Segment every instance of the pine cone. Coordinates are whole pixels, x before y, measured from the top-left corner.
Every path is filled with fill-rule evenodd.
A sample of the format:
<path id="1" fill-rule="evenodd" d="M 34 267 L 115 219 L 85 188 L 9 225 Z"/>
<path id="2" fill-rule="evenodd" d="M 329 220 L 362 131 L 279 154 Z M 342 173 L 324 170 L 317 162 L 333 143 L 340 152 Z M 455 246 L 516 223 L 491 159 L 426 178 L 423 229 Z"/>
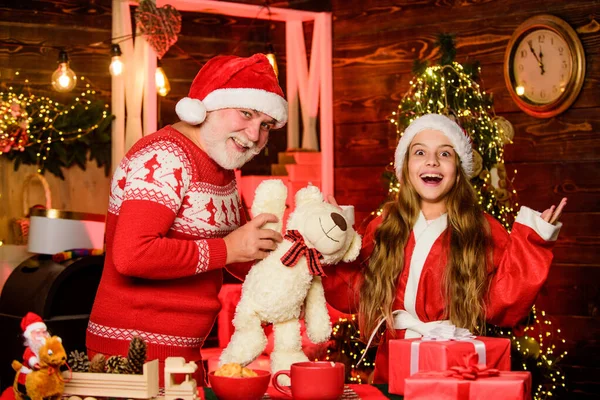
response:
<path id="1" fill-rule="evenodd" d="M 69 353 L 68 361 L 67 361 L 73 372 L 88 372 L 90 366 L 90 362 L 86 353 L 75 350 Z"/>
<path id="2" fill-rule="evenodd" d="M 132 374 L 143 374 L 143 366 L 146 361 L 147 355 L 147 345 L 143 339 L 137 336 L 133 337 L 130 343 L 127 357 Z"/>
<path id="3" fill-rule="evenodd" d="M 119 355 L 115 355 L 117 356 L 112 356 L 107 359 L 105 369 L 107 373 L 124 374 L 130 374 L 131 372 L 128 361 L 126 358 Z"/>
<path id="4" fill-rule="evenodd" d="M 89 370 L 89 372 L 100 373 L 101 373 L 105 372 L 106 358 L 103 354 L 99 353 L 97 353 L 92 359 L 90 363 Z"/>

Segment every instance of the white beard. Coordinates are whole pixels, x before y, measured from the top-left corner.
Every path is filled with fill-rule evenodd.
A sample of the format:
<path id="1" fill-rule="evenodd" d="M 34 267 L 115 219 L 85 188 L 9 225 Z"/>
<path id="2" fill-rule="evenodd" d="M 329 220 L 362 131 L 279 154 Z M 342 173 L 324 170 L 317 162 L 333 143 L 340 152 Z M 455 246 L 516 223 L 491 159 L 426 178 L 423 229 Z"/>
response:
<path id="1" fill-rule="evenodd" d="M 219 136 L 213 132 L 207 132 L 205 131 L 201 133 L 201 137 L 203 140 L 206 153 L 219 165 L 223 168 L 229 170 L 240 168 L 249 161 L 263 149 L 259 149 L 255 146 L 247 150 L 243 153 L 236 153 L 229 149 L 227 141 L 232 137 L 240 138 L 238 134 L 233 133 L 224 138 Z"/>
<path id="2" fill-rule="evenodd" d="M 33 340 L 30 338 L 26 338 L 25 343 L 25 345 L 31 349 L 37 357 L 38 355 L 39 357 L 39 352 L 43 345 L 44 345 L 44 341 L 37 341 Z"/>

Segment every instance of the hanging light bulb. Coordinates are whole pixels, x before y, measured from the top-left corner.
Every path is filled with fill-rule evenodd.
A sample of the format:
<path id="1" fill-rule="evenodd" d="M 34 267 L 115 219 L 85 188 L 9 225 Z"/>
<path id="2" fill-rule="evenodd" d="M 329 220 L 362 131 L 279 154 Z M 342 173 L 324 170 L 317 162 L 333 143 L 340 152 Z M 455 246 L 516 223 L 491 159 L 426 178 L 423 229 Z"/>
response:
<path id="1" fill-rule="evenodd" d="M 111 54 L 112 58 L 111 63 L 109 69 L 111 76 L 118 76 L 122 74 L 123 68 L 123 63 L 121 59 L 122 53 L 119 44 L 112 44 L 111 49 Z"/>
<path id="2" fill-rule="evenodd" d="M 267 46 L 267 52 L 266 56 L 275 73 L 276 77 L 278 77 L 278 68 L 275 54 L 273 46 L 270 42 Z"/>
<path id="3" fill-rule="evenodd" d="M 58 67 L 52 75 L 52 85 L 55 90 L 59 92 L 66 92 L 70 91 L 75 87 L 77 78 L 73 70 L 69 66 L 69 59 L 67 53 L 62 50 L 59 52 L 58 63 L 59 63 Z"/>
<path id="4" fill-rule="evenodd" d="M 170 84 L 166 75 L 159 61 L 155 73 L 155 78 L 157 93 L 161 96 L 165 96 L 169 93 L 171 89 Z"/>

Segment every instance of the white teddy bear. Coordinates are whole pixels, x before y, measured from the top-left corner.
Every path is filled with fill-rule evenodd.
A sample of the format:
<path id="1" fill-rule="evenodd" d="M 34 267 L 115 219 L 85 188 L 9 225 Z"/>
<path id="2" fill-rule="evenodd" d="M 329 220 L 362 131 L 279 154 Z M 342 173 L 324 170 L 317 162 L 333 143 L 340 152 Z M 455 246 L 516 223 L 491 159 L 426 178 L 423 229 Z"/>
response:
<path id="1" fill-rule="evenodd" d="M 260 323 L 273 323 L 274 333 L 274 346 L 271 356 L 271 372 L 286 370 L 294 363 L 308 360 L 301 347 L 300 317 L 303 306 L 306 329 L 309 339 L 316 344 L 328 341 L 332 330 L 321 279 L 323 272 L 321 265 L 335 264 L 341 261 L 352 261 L 357 258 L 361 247 L 361 239 L 349 222 L 354 216 L 346 215 L 337 207 L 325 202 L 317 186 L 310 185 L 298 191 L 295 197 L 296 208 L 289 218 L 283 242 L 264 259 L 256 263 L 249 272 L 243 284 L 241 298 L 237 306 L 233 323 L 235 330 L 228 345 L 220 356 L 219 365 L 230 363 L 249 364 L 261 354 L 267 345 L 267 339 Z M 274 214 L 282 221 L 288 190 L 281 180 L 268 180 L 262 182 L 256 190 L 252 211 L 253 216 L 266 212 Z M 264 225 L 281 233 L 282 222 Z"/>

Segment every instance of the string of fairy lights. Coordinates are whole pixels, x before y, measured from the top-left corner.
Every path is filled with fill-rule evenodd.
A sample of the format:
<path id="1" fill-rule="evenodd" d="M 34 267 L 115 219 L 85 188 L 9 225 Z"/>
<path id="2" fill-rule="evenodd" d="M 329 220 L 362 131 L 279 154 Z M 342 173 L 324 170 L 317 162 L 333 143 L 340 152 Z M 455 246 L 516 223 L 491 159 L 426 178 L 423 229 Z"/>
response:
<path id="1" fill-rule="evenodd" d="M 329 361 L 334 360 L 340 360 L 340 357 L 348 360 L 350 371 L 348 381 L 357 384 L 368 383 L 368 376 L 375 367 L 375 363 L 368 358 L 370 357 L 365 357 L 361 363 L 360 370 L 357 365 L 358 362 L 361 358 L 363 353 L 368 350 L 360 337 L 360 331 L 357 326 L 356 316 L 351 314 L 350 318 L 340 317 L 337 323 L 332 326 L 332 338 L 334 342 L 338 344 L 338 348 L 328 348 L 325 360 Z M 359 371 L 366 371 L 364 375 Z"/>
<path id="2" fill-rule="evenodd" d="M 556 364 L 568 355 L 568 351 L 564 350 L 559 352 L 555 342 L 566 343 L 566 339 L 560 338 L 561 329 L 552 327 L 552 320 L 546 319 L 546 314 L 544 310 L 538 311 L 535 306 L 532 308 L 531 319 L 534 323 L 525 327 L 523 331 L 523 336 L 519 337 L 510 329 L 495 328 L 495 333 L 502 337 L 508 337 L 515 345 L 518 352 L 523 356 L 522 369 L 525 371 L 531 371 L 534 365 L 538 369 L 546 371 L 546 375 L 544 381 L 538 383 L 534 389 L 533 396 L 534 400 L 541 400 L 551 398 L 555 398 L 558 391 L 565 391 L 566 387 L 566 377 L 557 366 Z M 527 361 L 531 358 L 535 361 L 529 366 Z"/>
<path id="3" fill-rule="evenodd" d="M 0 155 L 12 151 L 24 151 L 27 146 L 39 146 L 37 153 L 37 172 L 41 174 L 45 162 L 51 149 L 50 145 L 56 142 L 62 142 L 77 139 L 97 129 L 104 120 L 109 117 L 109 104 L 102 104 L 104 109 L 88 122 L 79 119 L 79 123 L 72 125 L 66 123 L 66 119 L 70 117 L 70 113 L 78 115 L 96 107 L 98 100 L 92 99 L 96 92 L 86 77 L 82 76 L 78 79 L 85 84 L 85 89 L 68 105 L 64 105 L 45 96 L 37 96 L 28 90 L 29 79 L 24 80 L 24 90 L 17 91 L 12 85 L 7 86 L 7 90 L 0 91 Z M 18 70 L 14 77 L 19 78 Z"/>

